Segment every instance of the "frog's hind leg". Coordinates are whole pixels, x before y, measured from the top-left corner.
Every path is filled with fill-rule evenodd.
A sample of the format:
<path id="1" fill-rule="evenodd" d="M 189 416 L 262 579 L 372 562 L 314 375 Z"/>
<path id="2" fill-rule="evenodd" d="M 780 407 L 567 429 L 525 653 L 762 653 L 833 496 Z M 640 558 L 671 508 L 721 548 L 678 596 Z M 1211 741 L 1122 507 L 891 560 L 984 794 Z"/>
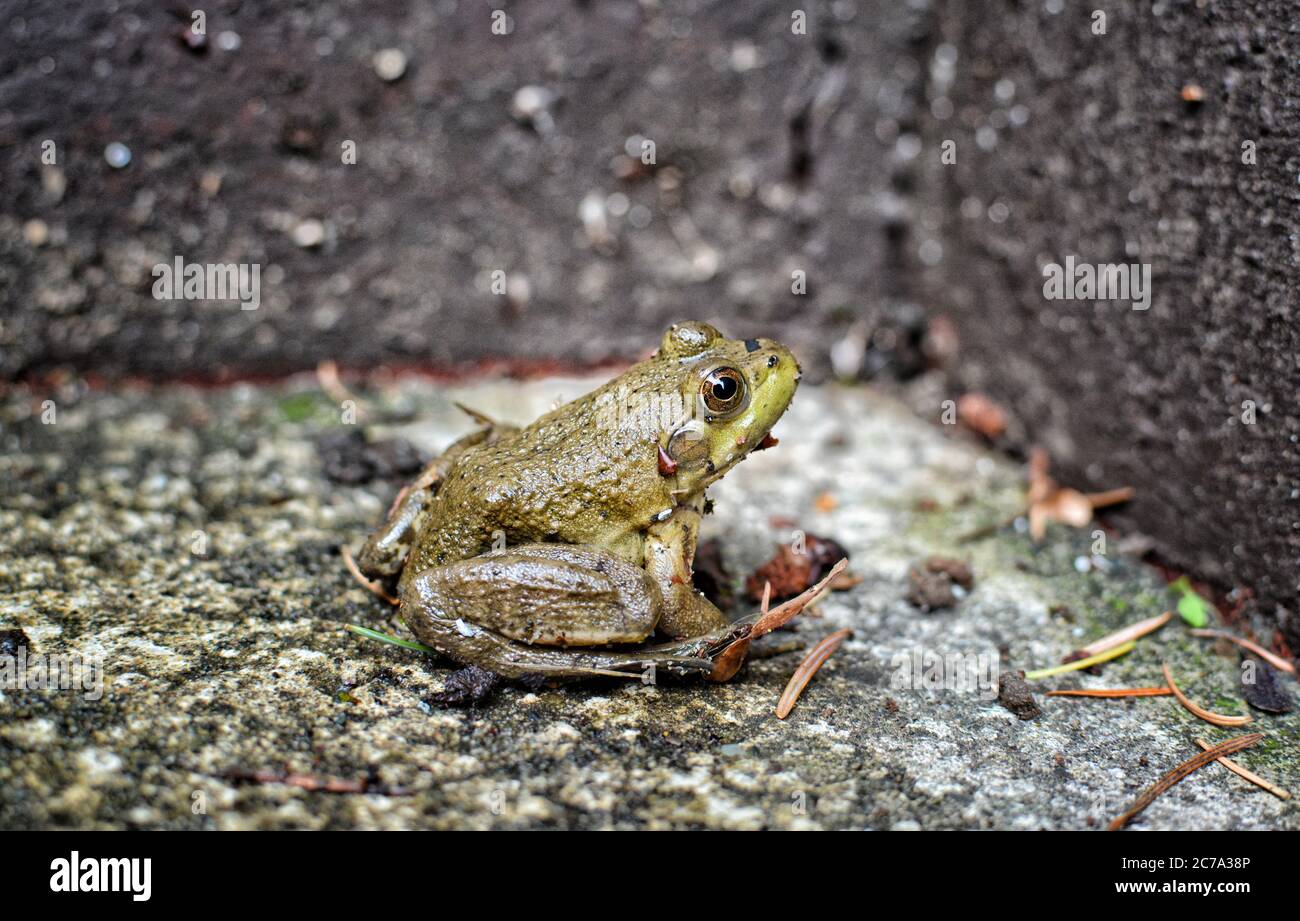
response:
<path id="1" fill-rule="evenodd" d="M 608 675 L 640 677 L 650 668 L 690 674 L 709 674 L 713 664 L 706 658 L 667 651 L 646 652 L 610 650 L 598 647 L 641 642 L 652 635 L 662 610 L 662 598 L 645 571 L 600 548 L 559 544 L 533 544 L 491 552 L 448 565 L 428 568 L 410 579 L 402 596 L 402 615 L 419 639 L 462 663 L 476 665 L 511 679 L 534 675 L 557 678 Z"/>
<path id="2" fill-rule="evenodd" d="M 428 506 L 454 465 L 467 450 L 482 444 L 490 444 L 502 437 L 517 431 L 517 427 L 498 424 L 480 414 L 472 414 L 487 427 L 472 432 L 456 441 L 443 453 L 429 462 L 419 476 L 399 493 L 392 505 L 383 524 L 370 535 L 357 558 L 358 567 L 367 578 L 378 580 L 392 580 L 401 572 L 415 537 L 419 532 L 427 513 Z"/>

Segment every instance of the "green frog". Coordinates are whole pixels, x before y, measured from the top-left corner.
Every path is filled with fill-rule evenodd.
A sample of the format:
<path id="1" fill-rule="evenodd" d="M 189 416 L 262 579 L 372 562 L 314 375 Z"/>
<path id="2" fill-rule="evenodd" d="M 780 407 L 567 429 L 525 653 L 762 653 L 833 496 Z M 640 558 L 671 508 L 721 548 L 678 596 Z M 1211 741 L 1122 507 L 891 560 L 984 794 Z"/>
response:
<path id="1" fill-rule="evenodd" d="M 482 426 L 452 445 L 400 494 L 385 522 L 368 540 L 358 560 L 362 573 L 381 581 L 396 579 L 402 618 L 420 640 L 465 665 L 506 677 L 566 678 L 642 671 L 649 667 L 720 677 L 712 657 L 729 642 L 729 619 L 692 586 L 692 568 L 701 517 L 709 508 L 704 491 L 753 451 L 775 444 L 769 432 L 788 407 L 801 375 L 792 352 L 770 339 L 728 339 L 707 323 L 683 321 L 667 330 L 656 353 L 598 389 L 546 414 L 524 428 L 502 425 L 467 409 Z"/>

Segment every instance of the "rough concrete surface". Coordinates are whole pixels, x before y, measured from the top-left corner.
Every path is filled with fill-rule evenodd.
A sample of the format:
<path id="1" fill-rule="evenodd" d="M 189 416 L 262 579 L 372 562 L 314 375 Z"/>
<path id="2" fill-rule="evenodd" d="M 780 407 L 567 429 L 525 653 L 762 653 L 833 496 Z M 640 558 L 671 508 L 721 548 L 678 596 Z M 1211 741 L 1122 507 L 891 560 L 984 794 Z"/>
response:
<path id="1" fill-rule="evenodd" d="M 1054 527 L 1037 547 L 1017 524 L 963 544 L 959 538 L 1013 516 L 1023 498 L 1022 471 L 957 433 L 920 419 L 900 400 L 864 388 L 803 388 L 776 433 L 782 444 L 748 459 L 714 490 L 717 512 L 706 524 L 738 581 L 799 528 L 843 543 L 860 584 L 824 598 L 791 635 L 806 645 L 843 626 L 855 633 L 815 677 L 788 720 L 775 719 L 774 705 L 801 654 L 758 659 L 728 685 L 609 683 L 532 690 L 508 685 L 477 710 L 443 710 L 429 703 L 451 672 L 447 663 L 349 634 L 346 623 L 400 633 L 390 608 L 349 579 L 336 548 L 359 543 L 399 488 L 397 478 L 342 486 L 325 478 L 319 438 L 341 433 L 338 400 L 303 378 L 270 388 L 85 390 L 71 381 L 54 394 L 14 388 L 0 404 L 0 641 L 21 630 L 30 655 L 77 654 L 102 663 L 106 685 L 99 701 L 73 689 L 0 691 L 0 827 L 119 828 L 1099 828 L 1145 787 L 1196 751 L 1193 739 L 1234 735 L 1197 720 L 1169 699 L 1110 701 L 1045 698 L 1043 688 L 1151 685 L 1165 660 L 1193 698 L 1221 712 L 1243 713 L 1236 653 L 1223 654 L 1173 622 L 1103 673 L 1032 681 L 1042 716 L 1023 722 L 984 693 L 896 686 L 896 657 L 915 653 L 999 657 L 1018 670 L 1053 664 L 1071 649 L 1169 606 L 1162 580 L 1120 550 L 1118 534 L 1096 555 L 1091 532 Z M 433 453 L 470 425 L 451 401 L 521 422 L 592 385 L 593 380 L 481 381 L 455 388 L 408 376 L 357 389 L 361 423 L 374 441 L 398 435 Z M 1211 764 L 1158 800 L 1136 822 L 1138 828 L 1297 829 L 1296 809 Z M 908 569 L 936 553 L 970 562 L 976 581 L 954 608 L 923 614 L 905 600 Z M 1286 788 L 1300 785 L 1295 746 L 1300 717 L 1255 715 L 1266 742 L 1238 756 L 1243 764 Z M 333 792 L 264 781 L 285 776 L 366 792 Z M 934 397 L 924 381 L 905 396 L 923 406 Z"/>

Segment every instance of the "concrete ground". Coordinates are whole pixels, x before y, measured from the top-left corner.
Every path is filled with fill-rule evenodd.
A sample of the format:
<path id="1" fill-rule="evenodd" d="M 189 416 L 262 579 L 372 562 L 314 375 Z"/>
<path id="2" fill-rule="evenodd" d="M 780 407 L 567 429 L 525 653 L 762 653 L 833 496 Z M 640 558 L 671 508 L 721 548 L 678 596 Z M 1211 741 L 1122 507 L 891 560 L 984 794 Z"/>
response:
<path id="1" fill-rule="evenodd" d="M 351 581 L 336 548 L 358 545 L 388 505 L 413 459 L 393 447 L 343 446 L 340 403 L 306 377 L 280 385 L 88 391 L 72 380 L 47 391 L 11 390 L 0 402 L 0 654 L 26 644 L 28 658 L 72 653 L 103 669 L 103 690 L 0 690 L 0 828 L 126 828 L 1101 828 L 1166 771 L 1197 752 L 1193 738 L 1220 740 L 1242 731 L 1208 726 L 1167 698 L 1110 701 L 1043 697 L 1042 689 L 1157 685 L 1166 661 L 1192 698 L 1220 712 L 1244 713 L 1236 654 L 1191 637 L 1177 619 L 1097 676 L 1076 673 L 1032 682 L 1042 715 L 1023 722 L 993 699 L 988 681 L 931 687 L 898 664 L 935 654 L 988 680 L 996 663 L 1027 670 L 1057 663 L 1066 652 L 1173 603 L 1157 574 L 1119 549 L 1125 535 L 1108 535 L 1105 555 L 1094 553 L 1092 531 L 1053 526 L 1037 546 L 1019 522 L 978 540 L 960 538 L 1013 515 L 1023 499 L 1023 471 L 958 432 L 917 416 L 904 400 L 867 389 L 803 388 L 777 431 L 781 446 L 750 457 L 714 490 L 716 513 L 705 525 L 738 581 L 800 529 L 841 542 L 861 583 L 828 596 L 796 622 L 792 637 L 806 645 L 843 626 L 854 630 L 783 722 L 773 710 L 801 652 L 755 660 L 728 685 L 604 683 L 536 690 L 507 685 L 477 710 L 442 709 L 430 702 L 451 672 L 449 662 L 353 636 L 347 623 L 401 633 L 390 608 Z M 430 454 L 470 427 L 451 401 L 521 422 L 593 385 L 597 379 L 489 380 L 458 386 L 405 377 L 358 390 L 358 422 L 373 442 L 401 436 Z M 1294 807 L 1210 764 L 1154 803 L 1134 828 L 1300 829 Z M 1237 760 L 1284 788 L 1300 787 L 1299 717 L 1254 713 L 1265 740 Z M 970 562 L 976 582 L 954 607 L 925 614 L 908 601 L 908 569 L 936 553 Z M 922 383 L 905 395 L 913 406 L 932 405 Z"/>

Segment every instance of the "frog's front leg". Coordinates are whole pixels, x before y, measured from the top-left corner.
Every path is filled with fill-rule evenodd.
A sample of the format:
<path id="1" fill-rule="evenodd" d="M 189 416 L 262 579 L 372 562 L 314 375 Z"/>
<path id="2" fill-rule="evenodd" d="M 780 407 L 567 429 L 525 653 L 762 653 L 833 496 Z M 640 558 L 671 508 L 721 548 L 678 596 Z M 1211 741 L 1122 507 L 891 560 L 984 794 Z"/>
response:
<path id="1" fill-rule="evenodd" d="M 658 589 L 644 570 L 598 547 L 560 544 L 532 544 L 489 552 L 463 561 L 425 569 L 409 580 L 402 595 L 402 617 L 420 640 L 466 665 L 476 665 L 511 679 L 535 674 L 550 677 L 577 677 L 606 674 L 638 675 L 650 666 L 683 673 L 708 674 L 713 666 L 707 658 L 676 655 L 667 650 L 645 653 L 573 648 L 642 642 L 653 633 L 664 606 Z"/>
<path id="2" fill-rule="evenodd" d="M 646 570 L 658 586 L 663 597 L 664 609 L 658 627 L 660 633 L 673 638 L 687 638 L 701 636 L 726 626 L 728 620 L 717 607 L 694 588 L 692 577 L 693 560 L 698 538 L 701 513 L 697 505 L 677 507 L 666 520 L 655 524 L 647 532 L 644 549 Z"/>
<path id="3" fill-rule="evenodd" d="M 465 435 L 428 463 L 419 476 L 400 492 L 389 510 L 385 522 L 369 536 L 357 559 L 360 571 L 370 579 L 392 579 L 400 573 L 415 537 L 419 533 L 429 502 L 436 494 L 439 486 L 466 451 L 481 444 L 489 444 L 503 436 L 518 430 L 514 427 L 502 425 L 479 415 L 473 414 L 479 421 L 487 422 L 487 426 Z"/>

